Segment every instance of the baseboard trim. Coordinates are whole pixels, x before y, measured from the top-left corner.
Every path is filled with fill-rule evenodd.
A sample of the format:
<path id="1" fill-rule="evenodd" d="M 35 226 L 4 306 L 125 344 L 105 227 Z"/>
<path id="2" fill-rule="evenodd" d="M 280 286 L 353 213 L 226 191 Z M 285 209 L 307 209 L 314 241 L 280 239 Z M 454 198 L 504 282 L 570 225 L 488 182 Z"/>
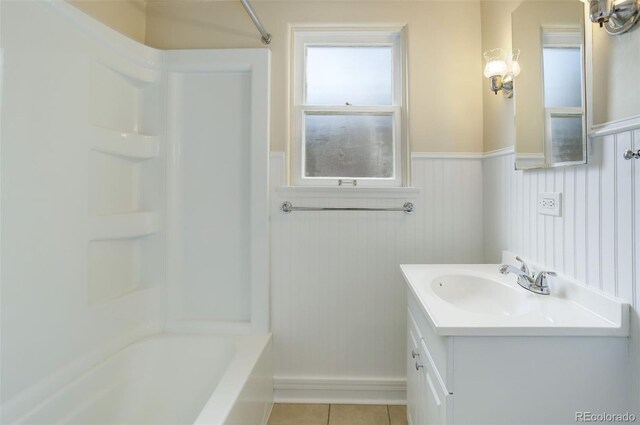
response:
<path id="1" fill-rule="evenodd" d="M 381 379 L 359 378 L 340 379 L 334 378 L 300 377 L 274 377 L 274 400 L 278 403 L 322 403 L 345 404 L 406 404 L 406 379 Z"/>
<path id="2" fill-rule="evenodd" d="M 269 418 L 273 409 L 274 402 L 270 402 L 267 409 L 265 409 L 265 414 L 261 422 L 261 425 L 267 425 L 268 423 Z"/>

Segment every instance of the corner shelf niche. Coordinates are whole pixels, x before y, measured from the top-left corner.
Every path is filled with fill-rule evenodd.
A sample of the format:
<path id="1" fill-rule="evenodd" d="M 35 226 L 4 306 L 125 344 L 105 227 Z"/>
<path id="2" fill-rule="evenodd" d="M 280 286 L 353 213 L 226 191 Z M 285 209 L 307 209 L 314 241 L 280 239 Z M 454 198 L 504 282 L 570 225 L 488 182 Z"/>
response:
<path id="1" fill-rule="evenodd" d="M 112 149 L 116 152 L 107 153 L 91 148 L 89 152 L 89 211 L 87 232 L 88 246 L 88 301 L 90 305 L 117 299 L 134 291 L 146 288 L 157 279 L 155 272 L 148 273 L 151 268 L 147 265 L 157 263 L 161 237 L 157 236 L 162 229 L 162 215 L 160 209 L 148 209 L 161 207 L 154 201 L 142 197 L 145 173 L 152 168 L 142 168 L 148 156 L 157 157 L 158 145 L 156 139 L 150 150 L 147 145 L 126 150 L 122 149 Z M 158 166 L 161 164 L 147 164 L 148 167 Z M 148 143 L 143 138 L 142 144 Z"/>
<path id="2" fill-rule="evenodd" d="M 157 71 L 131 65 L 114 56 L 95 61 L 91 66 L 92 78 L 91 94 L 88 106 L 88 215 L 87 238 L 88 270 L 87 292 L 89 306 L 112 301 L 151 287 L 162 278 L 162 268 L 157 266 L 162 260 L 163 251 L 162 224 L 162 206 L 163 164 L 161 160 L 161 139 L 155 133 L 162 128 L 163 97 L 161 87 L 162 75 Z"/>

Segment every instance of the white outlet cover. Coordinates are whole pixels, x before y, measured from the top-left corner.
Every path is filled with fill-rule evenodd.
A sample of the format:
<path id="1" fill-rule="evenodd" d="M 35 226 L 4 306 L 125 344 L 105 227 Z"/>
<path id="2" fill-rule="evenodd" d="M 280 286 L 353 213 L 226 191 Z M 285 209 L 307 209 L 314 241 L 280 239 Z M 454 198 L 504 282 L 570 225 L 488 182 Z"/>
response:
<path id="1" fill-rule="evenodd" d="M 548 215 L 560 217 L 562 213 L 562 197 L 560 192 L 544 192 L 542 193 L 538 193 L 538 198 L 537 207 L 538 213 L 544 215 Z"/>

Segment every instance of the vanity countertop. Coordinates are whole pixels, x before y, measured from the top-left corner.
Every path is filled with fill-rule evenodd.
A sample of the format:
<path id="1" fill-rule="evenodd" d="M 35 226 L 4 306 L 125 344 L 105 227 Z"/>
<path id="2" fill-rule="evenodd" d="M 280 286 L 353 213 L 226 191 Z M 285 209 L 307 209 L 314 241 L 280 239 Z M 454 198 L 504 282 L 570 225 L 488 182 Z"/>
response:
<path id="1" fill-rule="evenodd" d="M 557 277 L 550 280 L 551 295 L 540 295 L 525 290 L 517 284 L 515 275 L 502 275 L 498 272 L 499 264 L 459 265 L 431 265 L 418 264 L 400 266 L 408 287 L 415 297 L 436 334 L 442 336 L 600 336 L 625 337 L 629 335 L 629 304 L 581 284 Z"/>

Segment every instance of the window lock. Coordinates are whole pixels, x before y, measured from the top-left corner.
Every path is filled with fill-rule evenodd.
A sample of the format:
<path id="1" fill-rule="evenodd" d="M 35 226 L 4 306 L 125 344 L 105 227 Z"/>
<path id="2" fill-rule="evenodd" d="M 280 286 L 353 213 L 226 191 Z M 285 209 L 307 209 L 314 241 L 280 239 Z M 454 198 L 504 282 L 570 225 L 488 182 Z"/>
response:
<path id="1" fill-rule="evenodd" d="M 357 186 L 357 181 L 356 179 L 350 180 L 343 179 L 339 179 L 338 181 L 338 185 L 340 186 L 347 185 Z"/>

